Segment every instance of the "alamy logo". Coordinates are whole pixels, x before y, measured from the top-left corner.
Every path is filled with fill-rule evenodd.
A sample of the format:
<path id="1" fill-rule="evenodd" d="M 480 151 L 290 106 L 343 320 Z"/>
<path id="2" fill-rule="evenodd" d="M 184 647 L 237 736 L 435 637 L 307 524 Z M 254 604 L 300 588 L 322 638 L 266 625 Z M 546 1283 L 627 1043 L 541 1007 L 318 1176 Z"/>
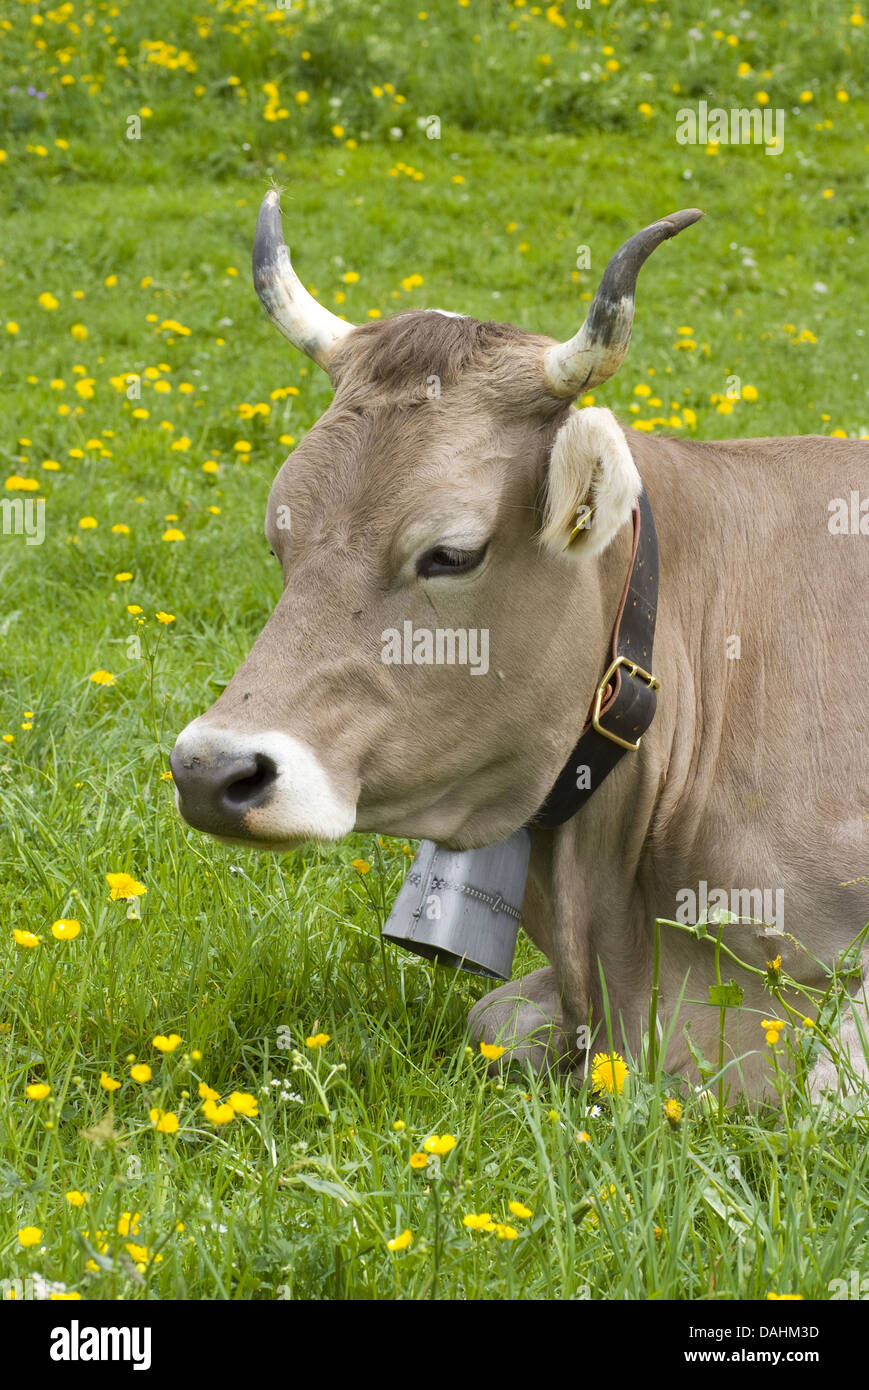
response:
<path id="1" fill-rule="evenodd" d="M 706 880 L 700 880 L 697 891 L 691 888 L 679 889 L 676 895 L 677 908 L 674 919 L 680 924 L 693 926 L 702 921 L 713 923 L 722 919 L 721 914 L 729 914 L 732 918 L 762 923 L 780 934 L 784 929 L 784 889 L 752 888 L 709 889 Z"/>
<path id="2" fill-rule="evenodd" d="M 862 498 L 857 490 L 852 490 L 847 498 L 833 498 L 828 504 L 829 515 L 827 526 L 832 535 L 845 535 L 849 534 L 869 536 L 869 496 Z"/>
<path id="3" fill-rule="evenodd" d="M 148 1370 L 151 1365 L 151 1329 L 147 1327 L 101 1327 L 87 1326 L 81 1327 L 77 1319 L 73 1319 L 69 1327 L 60 1326 L 52 1329 L 51 1335 L 50 1356 L 53 1361 L 121 1361 L 132 1362 L 134 1370 Z"/>
<path id="4" fill-rule="evenodd" d="M 0 534 L 25 536 L 27 545 L 41 545 L 45 537 L 45 498 L 0 498 Z"/>
<path id="5" fill-rule="evenodd" d="M 382 647 L 381 658 L 384 664 L 413 665 L 456 665 L 471 666 L 471 676 L 487 674 L 489 667 L 489 629 L 414 629 L 412 622 L 405 621 L 401 632 L 395 628 L 384 630 L 381 635 Z"/>
<path id="6" fill-rule="evenodd" d="M 677 113 L 676 141 L 680 144 L 726 144 L 737 145 L 764 144 L 764 154 L 775 157 L 783 153 L 785 110 L 768 108 L 709 108 L 707 101 L 701 100 L 696 111 L 692 108 L 682 108 Z"/>

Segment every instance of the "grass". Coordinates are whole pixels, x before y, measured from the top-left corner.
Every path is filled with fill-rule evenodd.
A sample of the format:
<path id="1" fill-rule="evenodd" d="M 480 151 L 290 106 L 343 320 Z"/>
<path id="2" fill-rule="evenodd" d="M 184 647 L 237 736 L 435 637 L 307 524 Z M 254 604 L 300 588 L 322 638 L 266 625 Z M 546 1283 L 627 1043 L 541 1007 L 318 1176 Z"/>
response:
<path id="1" fill-rule="evenodd" d="M 0 1280 L 44 1276 L 90 1298 L 733 1299 L 789 1293 L 828 1298 L 831 1280 L 867 1269 L 866 1096 L 821 1112 L 786 1083 L 784 1110 L 718 1109 L 637 1058 L 624 1095 L 598 1098 L 558 1077 L 490 1079 L 466 1045 L 464 1017 L 485 986 L 380 946 L 379 925 L 408 860 L 402 843 L 361 837 L 275 859 L 219 847 L 181 824 L 164 774 L 175 733 L 210 703 L 250 646 L 280 590 L 261 530 L 266 496 L 278 463 L 329 403 L 328 383 L 267 327 L 248 282 L 255 210 L 271 175 L 284 185 L 284 227 L 302 277 L 330 307 L 354 319 L 433 304 L 568 337 L 609 256 L 632 231 L 675 207 L 698 204 L 708 215 L 645 269 L 629 362 L 596 399 L 642 427 L 710 437 L 869 431 L 863 331 L 868 280 L 866 30 L 850 2 L 707 23 L 682 4 L 572 8 L 440 3 L 421 21 L 403 6 L 202 4 L 199 17 L 163 0 L 152 5 L 15 6 L 4 23 L 2 369 L 4 498 L 46 498 L 44 545 L 0 534 L 0 911 L 5 928 L 0 1014 Z M 675 113 L 684 104 L 753 105 L 760 90 L 787 113 L 784 153 L 676 145 Z M 215 1125 L 203 1115 L 199 1086 L 256 1097 L 258 1114 Z M 128 872 L 147 889 L 134 908 L 109 898 L 106 873 Z M 409 1155 L 444 1133 L 458 1141 L 434 1166 L 412 1170 Z M 55 919 L 81 921 L 75 940 L 53 939 Z M 466 1228 L 466 1214 L 490 1213 L 499 1231 Z M 178 1116 L 177 1133 L 158 1132 L 151 1109 Z M 516 973 L 541 963 L 523 939 Z M 175 1032 L 182 1042 L 163 1056 L 151 1040 Z M 394 1254 L 386 1242 L 408 1228 L 413 1243 Z M 664 1100 L 681 1097 L 682 1121 L 667 1120 Z M 16 944 L 13 928 L 41 936 L 37 947 Z M 31 1226 L 42 1235 L 25 1249 L 17 1233 Z M 137 1083 L 129 1068 L 145 1062 L 153 1077 Z"/>

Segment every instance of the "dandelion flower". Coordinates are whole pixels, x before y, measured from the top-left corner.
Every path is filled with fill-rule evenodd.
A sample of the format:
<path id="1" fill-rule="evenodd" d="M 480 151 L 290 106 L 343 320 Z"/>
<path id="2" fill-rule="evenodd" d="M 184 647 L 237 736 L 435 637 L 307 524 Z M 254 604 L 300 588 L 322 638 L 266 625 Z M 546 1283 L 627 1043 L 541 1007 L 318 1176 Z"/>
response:
<path id="1" fill-rule="evenodd" d="M 677 1099 L 671 1098 L 667 1098 L 664 1103 L 663 1109 L 668 1122 L 675 1128 L 679 1126 L 682 1119 L 683 1109 L 681 1104 Z"/>
<path id="2" fill-rule="evenodd" d="M 26 1088 L 26 1093 L 29 1099 L 40 1100 L 45 1098 L 49 1095 L 51 1090 L 50 1086 L 44 1083 L 31 1083 Z"/>
<path id="3" fill-rule="evenodd" d="M 624 1060 L 616 1051 L 610 1054 L 597 1053 L 592 1060 L 591 1075 L 594 1089 L 600 1091 L 606 1091 L 610 1093 L 621 1094 L 629 1072 Z"/>
<path id="4" fill-rule="evenodd" d="M 43 1232 L 40 1228 L 33 1226 L 29 1226 L 21 1229 L 17 1232 L 19 1244 L 24 1248 L 28 1248 L 37 1245 L 42 1239 Z"/>
<path id="5" fill-rule="evenodd" d="M 144 885 L 137 881 L 130 875 L 126 873 L 107 873 L 106 878 L 110 888 L 110 899 L 119 900 L 143 895 L 147 890 Z"/>
<path id="6" fill-rule="evenodd" d="M 481 1055 L 488 1060 L 496 1060 L 502 1056 L 506 1050 L 503 1046 L 481 1042 L 479 1046 Z"/>
<path id="7" fill-rule="evenodd" d="M 130 1069 L 130 1077 L 139 1084 L 144 1084 L 151 1080 L 152 1076 L 152 1070 L 147 1064 L 142 1063 L 133 1065 Z"/>

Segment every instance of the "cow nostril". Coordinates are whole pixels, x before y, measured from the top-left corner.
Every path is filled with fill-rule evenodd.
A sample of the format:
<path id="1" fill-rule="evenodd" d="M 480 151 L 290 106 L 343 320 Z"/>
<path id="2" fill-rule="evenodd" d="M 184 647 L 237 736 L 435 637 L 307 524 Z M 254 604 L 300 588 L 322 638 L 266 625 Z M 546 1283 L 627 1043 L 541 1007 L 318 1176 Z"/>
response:
<path id="1" fill-rule="evenodd" d="M 254 755 L 255 771 L 249 775 L 230 781 L 223 789 L 222 796 L 225 803 L 234 808 L 246 807 L 259 802 L 264 792 L 268 790 L 277 777 L 277 767 L 271 758 L 263 754 Z"/>

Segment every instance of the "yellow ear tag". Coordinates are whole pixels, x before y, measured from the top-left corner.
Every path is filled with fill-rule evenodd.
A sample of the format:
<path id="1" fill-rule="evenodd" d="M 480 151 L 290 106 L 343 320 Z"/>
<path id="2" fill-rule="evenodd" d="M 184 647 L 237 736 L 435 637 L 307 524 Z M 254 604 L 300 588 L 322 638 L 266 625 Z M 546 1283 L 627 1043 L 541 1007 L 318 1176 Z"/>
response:
<path id="1" fill-rule="evenodd" d="M 576 523 L 563 549 L 565 552 L 570 547 L 579 535 L 589 527 L 592 515 L 595 509 L 584 504 L 577 512 L 576 517 Z"/>

